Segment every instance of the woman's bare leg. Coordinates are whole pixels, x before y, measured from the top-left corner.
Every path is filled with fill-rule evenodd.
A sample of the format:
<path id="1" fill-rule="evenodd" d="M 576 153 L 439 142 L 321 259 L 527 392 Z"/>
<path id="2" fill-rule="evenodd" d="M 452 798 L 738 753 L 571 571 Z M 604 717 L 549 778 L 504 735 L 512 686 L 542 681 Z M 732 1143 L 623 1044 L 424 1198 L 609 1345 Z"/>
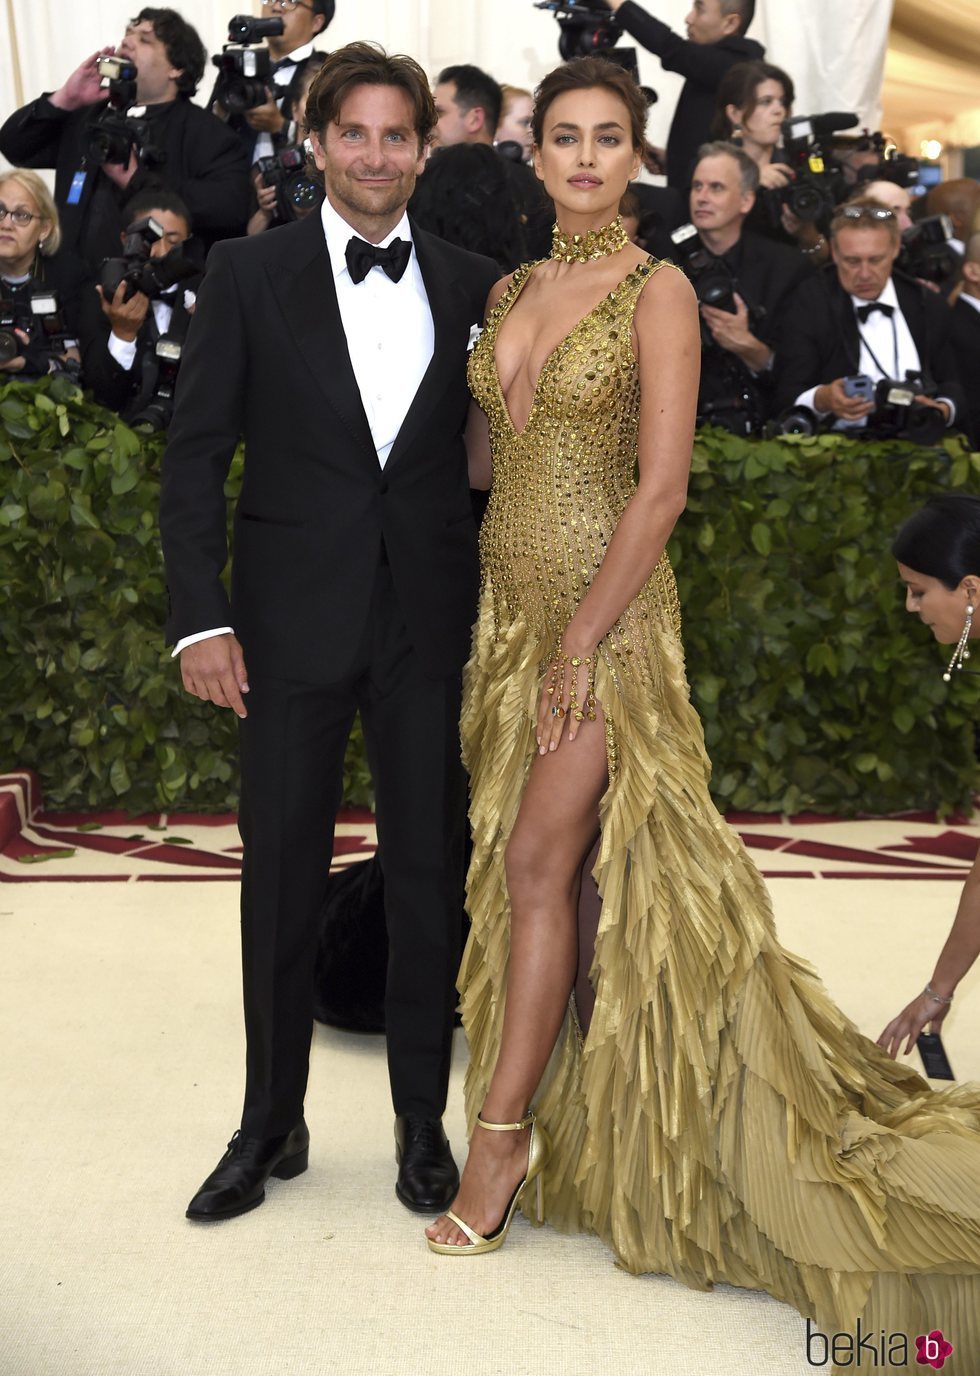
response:
<path id="1" fill-rule="evenodd" d="M 598 805 L 608 783 L 604 724 L 602 719 L 583 722 L 573 743 L 564 738 L 556 751 L 535 757 L 504 861 L 512 916 L 501 1049 L 481 1115 L 490 1122 L 516 1122 L 524 1116 L 556 1042 L 575 978 L 578 959 L 577 911 L 581 870 L 598 830 Z M 492 1133 L 475 1128 L 454 1211 L 483 1236 L 499 1224 L 514 1190 L 527 1168 L 528 1132 Z M 443 1215 L 425 1231 L 432 1240 L 463 1245 L 469 1240 Z"/>
<path id="2" fill-rule="evenodd" d="M 595 1003 L 595 990 L 590 979 L 590 971 L 593 959 L 601 910 L 601 901 L 596 883 L 592 876 L 598 858 L 599 842 L 597 838 L 582 868 L 581 877 L 581 887 L 577 908 L 578 942 L 578 958 L 575 985 L 575 1004 L 582 1034 L 586 1034 L 590 1026 Z"/>

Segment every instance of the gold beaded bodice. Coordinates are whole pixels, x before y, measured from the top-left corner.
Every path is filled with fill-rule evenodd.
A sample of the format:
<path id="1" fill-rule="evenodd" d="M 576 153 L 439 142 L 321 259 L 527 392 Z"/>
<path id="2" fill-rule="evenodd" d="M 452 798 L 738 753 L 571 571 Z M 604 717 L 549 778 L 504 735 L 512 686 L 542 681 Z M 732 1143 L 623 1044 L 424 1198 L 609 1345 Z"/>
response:
<path id="1" fill-rule="evenodd" d="M 630 336 L 637 298 L 649 278 L 664 265 L 652 258 L 627 274 L 615 289 L 573 327 L 546 360 L 537 383 L 527 423 L 522 431 L 515 430 L 501 389 L 494 351 L 499 327 L 523 289 L 535 265 L 522 265 L 491 314 L 469 360 L 469 386 L 488 418 L 493 459 L 493 485 L 480 536 L 484 595 L 491 598 L 498 631 L 520 617 L 541 645 L 543 657 L 551 653 L 600 564 L 624 508 L 635 489 L 640 396 L 638 369 Z M 632 651 L 638 618 L 646 620 L 652 610 L 662 625 L 679 634 L 679 614 L 672 572 L 665 557 L 644 589 L 610 633 L 603 650 L 614 650 L 620 668 Z"/>

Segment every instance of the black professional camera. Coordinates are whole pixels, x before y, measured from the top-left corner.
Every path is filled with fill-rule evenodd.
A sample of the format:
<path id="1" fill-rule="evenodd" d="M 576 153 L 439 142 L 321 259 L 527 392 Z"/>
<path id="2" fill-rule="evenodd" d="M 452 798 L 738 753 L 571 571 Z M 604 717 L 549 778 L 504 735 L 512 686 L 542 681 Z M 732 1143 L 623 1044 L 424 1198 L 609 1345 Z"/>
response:
<path id="1" fill-rule="evenodd" d="M 935 283 L 943 283 L 956 272 L 959 261 L 949 242 L 954 233 L 952 222 L 948 215 L 942 214 L 922 219 L 903 232 L 901 249 L 896 265 L 909 276 Z"/>
<path id="2" fill-rule="evenodd" d="M 621 35 L 622 29 L 615 17 L 602 0 L 535 0 L 535 7 L 554 13 L 560 26 L 559 51 L 564 62 L 581 56 L 610 55 L 606 50 L 613 48 Z"/>
<path id="3" fill-rule="evenodd" d="M 127 166 L 133 149 L 137 151 L 140 162 L 148 166 L 159 165 L 163 160 L 150 135 L 149 127 L 145 119 L 131 116 L 128 112 L 136 101 L 137 67 L 128 59 L 113 55 L 98 57 L 97 64 L 103 87 L 109 90 L 109 102 L 86 124 L 84 146 L 85 158 L 96 166 L 109 163 Z"/>
<path id="4" fill-rule="evenodd" d="M 102 260 L 98 280 L 107 300 L 112 300 L 121 282 L 127 283 L 123 301 L 129 301 L 138 291 L 153 299 L 161 297 L 176 284 L 197 275 L 201 269 L 173 249 L 163 257 L 153 258 L 149 254 L 153 244 L 163 236 L 164 231 L 152 217 L 145 217 L 128 226 L 125 232 L 122 257 Z"/>
<path id="5" fill-rule="evenodd" d="M 695 226 L 689 223 L 672 232 L 671 239 L 678 251 L 681 261 L 681 266 L 694 287 L 700 303 L 735 314 L 737 307 L 734 296 L 736 286 L 734 277 L 728 264 L 705 248 L 698 236 Z"/>
<path id="6" fill-rule="evenodd" d="M 917 185 L 920 175 L 920 164 L 918 159 L 900 153 L 896 144 L 879 130 L 869 135 L 859 146 L 876 151 L 881 159 L 878 164 L 862 167 L 857 170 L 857 185 L 877 181 L 887 181 L 905 188 Z"/>
<path id="7" fill-rule="evenodd" d="M 299 214 L 313 209 L 321 202 L 323 194 L 322 187 L 310 173 L 305 147 L 290 144 L 277 154 L 258 159 L 256 164 L 265 187 L 276 187 L 276 215 L 281 222 L 288 222 L 297 219 Z"/>
<path id="8" fill-rule="evenodd" d="M 52 362 L 56 371 L 69 371 L 59 356 L 64 353 L 66 345 L 66 333 L 56 292 L 43 286 L 36 286 L 28 299 L 0 300 L 0 365 L 22 356 L 27 359 L 29 372 L 43 374 L 51 370 Z M 17 329 L 27 335 L 29 342 L 25 345 L 16 333 Z"/>
<path id="9" fill-rule="evenodd" d="M 268 90 L 272 84 L 272 65 L 270 53 L 260 40 L 282 34 L 284 26 L 281 18 L 259 19 L 240 14 L 229 21 L 228 43 L 223 46 L 221 54 L 214 56 L 212 61 L 219 71 L 212 98 L 231 114 L 239 114 L 266 103 L 268 99 Z"/>
<path id="10" fill-rule="evenodd" d="M 787 162 L 795 177 L 784 187 L 767 189 L 765 195 L 773 222 L 779 223 L 781 207 L 785 205 L 803 222 L 812 223 L 829 220 L 835 207 L 848 193 L 840 166 L 833 160 L 826 148 L 827 137 L 838 131 L 855 127 L 858 123 L 858 115 L 849 113 L 829 113 L 824 115 L 795 117 L 782 122 L 782 140 Z"/>
<path id="11" fill-rule="evenodd" d="M 155 432 L 167 429 L 172 418 L 177 379 L 183 347 L 181 341 L 168 335 L 162 335 L 154 347 L 159 370 L 157 382 L 152 396 L 143 409 L 127 421 L 131 426 L 145 425 Z"/>
<path id="12" fill-rule="evenodd" d="M 941 411 L 916 400 L 916 395 L 934 395 L 935 388 L 924 384 L 920 375 L 910 374 L 905 381 L 883 379 L 877 383 L 875 390 L 875 410 L 868 418 L 868 431 L 877 438 L 900 438 L 925 446 L 936 444 L 942 437 L 946 428 L 945 419 Z"/>

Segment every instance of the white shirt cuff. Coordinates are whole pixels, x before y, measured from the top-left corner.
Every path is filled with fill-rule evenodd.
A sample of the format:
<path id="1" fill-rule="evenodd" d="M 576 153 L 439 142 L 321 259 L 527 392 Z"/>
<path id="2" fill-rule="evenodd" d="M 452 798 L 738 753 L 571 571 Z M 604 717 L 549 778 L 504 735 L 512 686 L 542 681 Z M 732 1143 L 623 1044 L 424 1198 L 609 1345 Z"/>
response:
<path id="1" fill-rule="evenodd" d="M 136 341 L 125 341 L 117 337 L 114 333 L 110 333 L 107 343 L 108 350 L 113 358 L 122 369 L 127 372 L 131 370 L 135 362 L 137 351 Z"/>
<path id="2" fill-rule="evenodd" d="M 195 633 L 181 639 L 176 644 L 171 657 L 177 657 L 183 649 L 197 642 L 223 634 L 233 634 L 233 628 L 227 626 Z"/>
<path id="3" fill-rule="evenodd" d="M 815 395 L 819 385 L 806 391 L 798 396 L 794 404 L 814 411 L 816 415 L 822 417 L 831 413 L 819 410 L 815 404 Z"/>
<path id="4" fill-rule="evenodd" d="M 943 402 L 949 407 L 950 415 L 948 425 L 951 426 L 955 423 L 957 411 L 955 404 L 950 398 L 943 396 L 939 396 L 936 400 Z"/>

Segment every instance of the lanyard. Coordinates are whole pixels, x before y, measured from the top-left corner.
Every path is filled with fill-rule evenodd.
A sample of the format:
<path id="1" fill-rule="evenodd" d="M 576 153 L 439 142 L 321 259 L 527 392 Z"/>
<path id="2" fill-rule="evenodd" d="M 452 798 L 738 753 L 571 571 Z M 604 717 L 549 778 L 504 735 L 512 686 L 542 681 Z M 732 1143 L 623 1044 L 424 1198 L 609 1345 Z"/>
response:
<path id="1" fill-rule="evenodd" d="M 899 352 L 896 323 L 894 314 L 889 318 L 891 324 L 893 337 L 894 371 L 890 374 L 886 372 L 863 332 L 858 321 L 858 334 L 861 341 L 882 377 L 897 381 L 904 380 L 899 377 Z"/>

